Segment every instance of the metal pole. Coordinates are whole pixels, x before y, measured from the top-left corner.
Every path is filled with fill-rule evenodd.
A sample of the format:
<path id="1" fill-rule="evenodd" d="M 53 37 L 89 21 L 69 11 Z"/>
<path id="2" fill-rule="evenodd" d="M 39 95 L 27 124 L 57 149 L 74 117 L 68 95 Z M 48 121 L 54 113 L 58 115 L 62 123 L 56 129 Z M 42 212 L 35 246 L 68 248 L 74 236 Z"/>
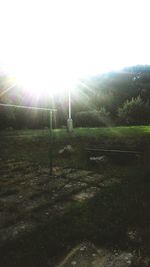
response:
<path id="1" fill-rule="evenodd" d="M 71 117 L 71 91 L 69 88 L 68 95 L 68 101 L 69 115 L 68 113 L 69 117 L 68 115 L 67 126 L 68 132 L 72 132 L 73 130 L 73 121 Z"/>
<path id="2" fill-rule="evenodd" d="M 71 93 L 69 88 L 68 96 L 69 100 L 68 98 L 69 104 L 69 119 L 71 119 Z"/>
<path id="3" fill-rule="evenodd" d="M 52 156 L 53 158 L 53 154 L 52 151 L 53 153 L 52 147 L 53 149 L 53 141 L 52 136 L 53 138 L 52 133 L 52 126 L 53 128 L 52 121 L 52 112 L 51 110 L 49 114 L 50 116 L 49 120 L 50 118 L 50 127 L 49 131 L 50 135 L 50 142 L 49 151 L 50 165 L 50 175 L 52 175 L 53 166 L 51 165 L 53 165 L 53 161 Z"/>

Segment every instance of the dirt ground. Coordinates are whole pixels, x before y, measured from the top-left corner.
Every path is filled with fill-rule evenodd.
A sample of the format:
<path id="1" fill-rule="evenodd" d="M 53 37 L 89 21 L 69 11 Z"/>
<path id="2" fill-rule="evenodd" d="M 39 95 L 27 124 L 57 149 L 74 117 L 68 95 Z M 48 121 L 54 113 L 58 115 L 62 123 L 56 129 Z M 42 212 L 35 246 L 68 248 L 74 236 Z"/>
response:
<path id="1" fill-rule="evenodd" d="M 100 187 L 104 186 L 104 176 L 87 171 L 71 169 L 65 169 L 57 167 L 53 168 L 53 174 L 51 177 L 49 173 L 49 168 L 45 168 L 30 162 L 20 160 L 20 161 L 13 159 L 4 160 L 0 159 L 0 172 L 1 176 L 0 183 L 0 240 L 1 247 L 4 244 L 8 244 L 13 241 L 20 239 L 25 234 L 29 234 L 34 231 L 37 227 L 48 223 L 49 219 L 58 214 L 60 215 L 64 213 L 68 206 L 75 202 L 81 202 L 94 196 Z M 5 264 L 9 264 L 8 258 Z"/>
<path id="2" fill-rule="evenodd" d="M 149 213 L 150 205 L 150 187 L 149 172 L 138 162 L 127 162 L 123 165 L 116 164 L 108 161 L 105 166 L 96 165 L 91 168 L 88 164 L 86 169 L 67 167 L 65 162 L 77 166 L 77 159 L 82 166 L 82 159 L 85 167 L 85 157 L 78 151 L 65 159 L 60 157 L 55 162 L 53 169 L 53 175 L 49 175 L 49 168 L 48 164 L 45 160 L 48 154 L 47 143 L 42 139 L 37 139 L 33 140 L 29 138 L 11 139 L 5 138 L 0 144 L 1 154 L 0 167 L 0 266 L 5 267 L 38 267 L 57 266 L 73 248 L 81 244 L 90 243 L 95 244 L 96 248 L 108 251 L 109 255 L 128 253 L 134 256 L 132 262 L 132 266 L 137 267 L 150 267 L 150 217 Z M 56 145 L 55 156 L 59 149 Z"/>
<path id="3" fill-rule="evenodd" d="M 91 243 L 86 242 L 81 244 L 80 244 L 72 249 L 64 259 L 58 266 L 59 267 L 68 267 L 72 266 L 81 267 L 92 267 L 90 266 L 97 267 L 130 267 L 132 264 L 134 256 L 134 254 L 128 252 L 124 252 L 115 250 L 113 251 L 109 251 L 105 249 L 98 248 Z"/>
<path id="4" fill-rule="evenodd" d="M 91 198 L 97 193 L 100 188 L 117 181 L 114 179 L 107 181 L 105 180 L 103 175 L 84 170 L 78 170 L 58 167 L 54 167 L 52 177 L 49 173 L 49 169 L 30 163 L 32 162 L 16 161 L 15 159 L 12 159 L 4 161 L 1 160 L 0 201 L 0 211 L 1 215 L 0 226 L 0 234 L 1 240 L 13 239 L 17 237 L 21 232 L 32 231 L 35 225 L 48 221 L 50 216 L 62 213 L 67 206 L 75 202 L 81 202 Z"/>

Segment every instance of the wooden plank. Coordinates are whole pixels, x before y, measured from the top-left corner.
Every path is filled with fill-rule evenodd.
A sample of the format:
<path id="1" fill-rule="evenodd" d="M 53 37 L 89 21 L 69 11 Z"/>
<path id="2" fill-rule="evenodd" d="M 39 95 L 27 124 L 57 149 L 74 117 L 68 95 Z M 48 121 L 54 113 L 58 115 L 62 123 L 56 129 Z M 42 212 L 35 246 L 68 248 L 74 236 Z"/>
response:
<path id="1" fill-rule="evenodd" d="M 121 150 L 117 150 L 107 149 L 93 148 L 87 148 L 84 150 L 90 151 L 88 152 L 92 151 L 91 152 L 93 151 L 98 152 L 102 152 L 106 153 L 104 152 L 115 153 L 120 153 L 135 154 L 141 154 L 141 152 L 137 151 L 133 151 Z"/>

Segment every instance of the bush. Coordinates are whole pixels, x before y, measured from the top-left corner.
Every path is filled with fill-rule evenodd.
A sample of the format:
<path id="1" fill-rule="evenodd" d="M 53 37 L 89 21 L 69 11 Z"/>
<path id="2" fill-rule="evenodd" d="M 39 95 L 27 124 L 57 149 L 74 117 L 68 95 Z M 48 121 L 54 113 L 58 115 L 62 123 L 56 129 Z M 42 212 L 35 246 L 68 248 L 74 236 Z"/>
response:
<path id="1" fill-rule="evenodd" d="M 139 95 L 138 97 L 134 98 L 130 99 L 132 100 L 128 100 L 122 105 L 124 106 L 118 109 L 118 114 L 119 122 L 125 124 L 123 123 L 130 125 L 142 124 L 146 124 L 150 122 L 150 108 L 149 103 L 147 100 L 146 104 Z"/>
<path id="2" fill-rule="evenodd" d="M 105 108 L 101 108 L 100 110 L 84 111 L 76 113 L 75 120 L 75 126 L 80 127 L 96 127 L 110 125 L 109 111 L 108 113 Z"/>

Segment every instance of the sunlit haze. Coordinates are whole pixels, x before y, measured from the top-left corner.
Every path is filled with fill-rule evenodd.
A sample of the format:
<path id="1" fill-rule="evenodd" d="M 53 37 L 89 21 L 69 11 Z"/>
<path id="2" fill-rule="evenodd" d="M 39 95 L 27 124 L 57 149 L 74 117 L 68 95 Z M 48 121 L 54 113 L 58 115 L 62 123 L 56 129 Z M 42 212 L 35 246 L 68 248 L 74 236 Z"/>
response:
<path id="1" fill-rule="evenodd" d="M 78 78 L 90 74 L 96 74 L 108 71 L 121 69 L 125 66 L 129 66 L 139 64 L 150 64 L 150 52 L 149 54 L 150 42 L 149 32 L 150 18 L 149 14 L 150 6 L 150 0 L 140 0 L 109 0 L 90 0 L 38 0 L 1 0 L 0 33 L 1 33 L 0 52 L 0 67 L 5 71 L 13 74 L 16 78 L 18 83 L 30 90 L 34 90 L 41 91 L 45 90 L 50 92 L 63 90 L 67 88 L 73 87 Z"/>

